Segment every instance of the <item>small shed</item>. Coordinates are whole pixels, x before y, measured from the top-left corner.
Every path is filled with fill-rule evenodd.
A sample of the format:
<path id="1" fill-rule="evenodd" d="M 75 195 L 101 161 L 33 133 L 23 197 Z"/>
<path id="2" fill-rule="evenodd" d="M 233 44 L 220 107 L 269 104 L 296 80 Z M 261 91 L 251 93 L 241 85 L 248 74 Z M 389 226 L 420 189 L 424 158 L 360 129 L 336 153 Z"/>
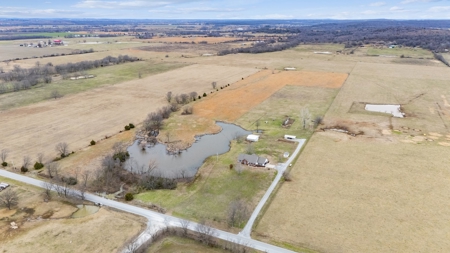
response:
<path id="1" fill-rule="evenodd" d="M 294 71 L 297 69 L 293 67 L 287 67 L 283 69 L 286 71 Z"/>
<path id="2" fill-rule="evenodd" d="M 292 140 L 296 139 L 296 136 L 290 135 L 286 135 L 283 137 L 287 140 Z"/>
<path id="3" fill-rule="evenodd" d="M 255 142 L 259 141 L 259 135 L 255 135 L 251 134 L 252 135 L 248 135 L 246 139 L 247 139 L 247 141 Z"/>

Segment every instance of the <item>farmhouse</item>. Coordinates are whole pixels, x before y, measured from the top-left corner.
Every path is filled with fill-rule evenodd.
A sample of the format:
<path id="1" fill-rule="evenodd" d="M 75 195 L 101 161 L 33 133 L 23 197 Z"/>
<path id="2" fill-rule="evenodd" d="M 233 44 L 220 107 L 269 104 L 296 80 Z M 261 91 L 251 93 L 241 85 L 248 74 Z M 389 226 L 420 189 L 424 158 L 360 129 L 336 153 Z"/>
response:
<path id="1" fill-rule="evenodd" d="M 261 167 L 265 167 L 269 162 L 268 158 L 260 157 L 254 154 L 250 155 L 244 154 L 240 154 L 238 158 L 238 162 L 249 166 Z"/>
<path id="2" fill-rule="evenodd" d="M 53 43 L 55 45 L 63 45 L 63 41 L 61 40 L 54 40 Z"/>

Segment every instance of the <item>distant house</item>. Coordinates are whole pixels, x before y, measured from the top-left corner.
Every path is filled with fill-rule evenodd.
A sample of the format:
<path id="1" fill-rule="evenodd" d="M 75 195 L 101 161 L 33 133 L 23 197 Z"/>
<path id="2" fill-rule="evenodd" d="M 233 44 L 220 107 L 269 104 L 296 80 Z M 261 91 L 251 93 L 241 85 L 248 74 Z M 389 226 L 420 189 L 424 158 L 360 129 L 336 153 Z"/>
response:
<path id="1" fill-rule="evenodd" d="M 238 158 L 238 162 L 245 165 L 257 167 L 265 167 L 269 162 L 268 158 L 260 157 L 254 154 L 250 155 L 244 154 L 240 154 Z"/>
<path id="2" fill-rule="evenodd" d="M 297 69 L 293 67 L 287 67 L 283 69 L 287 71 L 293 71 Z"/>
<path id="3" fill-rule="evenodd" d="M 53 43 L 55 45 L 63 45 L 63 44 L 62 40 L 54 40 Z"/>

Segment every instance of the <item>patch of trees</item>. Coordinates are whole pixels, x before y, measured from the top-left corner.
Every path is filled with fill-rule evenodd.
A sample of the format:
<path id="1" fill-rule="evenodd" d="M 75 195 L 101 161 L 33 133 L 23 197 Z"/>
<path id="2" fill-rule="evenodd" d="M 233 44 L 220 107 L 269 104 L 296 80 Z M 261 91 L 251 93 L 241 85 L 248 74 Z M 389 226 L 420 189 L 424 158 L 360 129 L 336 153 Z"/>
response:
<path id="1" fill-rule="evenodd" d="M 0 36 L 0 41 L 15 40 L 33 39 L 47 39 L 52 38 L 48 36 L 32 35 L 8 35 L 6 36 Z"/>
<path id="2" fill-rule="evenodd" d="M 130 62 L 134 62 L 139 60 L 138 58 L 126 55 L 120 55 L 117 57 L 108 56 L 99 60 L 76 62 L 78 63 L 70 63 L 53 66 L 53 64 L 49 63 L 43 65 L 36 61 L 36 66 L 28 69 L 23 68 L 18 65 L 14 65 L 14 67 L 10 72 L 0 73 L 0 80 L 7 82 L 0 85 L 0 94 L 13 91 L 17 91 L 29 89 L 34 86 L 40 83 L 52 83 L 52 75 L 59 74 L 63 76 L 63 79 L 67 79 L 69 73 L 81 72 L 92 69 L 102 67 Z M 58 97 L 52 95 L 53 99 Z"/>

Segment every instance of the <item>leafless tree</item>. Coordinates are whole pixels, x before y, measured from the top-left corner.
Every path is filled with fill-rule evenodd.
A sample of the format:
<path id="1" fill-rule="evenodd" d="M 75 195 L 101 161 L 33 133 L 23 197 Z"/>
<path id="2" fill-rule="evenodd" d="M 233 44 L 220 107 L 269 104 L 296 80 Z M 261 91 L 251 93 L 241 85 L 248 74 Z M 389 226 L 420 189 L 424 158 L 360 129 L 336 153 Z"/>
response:
<path id="1" fill-rule="evenodd" d="M 127 146 L 127 144 L 125 142 L 122 141 L 114 143 L 113 148 L 113 150 L 114 154 L 118 154 L 126 152 Z"/>
<path id="2" fill-rule="evenodd" d="M 40 63 L 38 60 L 35 64 L 36 67 L 39 68 L 41 64 Z"/>
<path id="3" fill-rule="evenodd" d="M 62 158 L 67 156 L 69 152 L 68 145 L 66 142 L 61 142 L 56 145 L 55 149 Z"/>
<path id="4" fill-rule="evenodd" d="M 217 85 L 217 81 L 216 83 L 215 81 L 211 83 L 213 89 L 216 89 Z"/>
<path id="5" fill-rule="evenodd" d="M 86 189 L 88 182 L 91 172 L 89 170 L 85 169 L 81 175 L 82 180 L 82 184 Z"/>
<path id="6" fill-rule="evenodd" d="M 191 100 L 192 101 L 197 98 L 198 94 L 197 92 L 193 91 L 192 93 L 191 91 L 189 95 Z"/>
<path id="7" fill-rule="evenodd" d="M 246 154 L 249 154 L 250 155 L 255 153 L 254 147 L 253 147 L 252 143 L 248 143 L 247 146 L 246 150 Z"/>
<path id="8" fill-rule="evenodd" d="M 57 99 L 62 97 L 62 94 L 57 90 L 53 90 L 50 95 L 50 98 Z"/>
<path id="9" fill-rule="evenodd" d="M 9 188 L 1 193 L 0 196 L 0 206 L 2 206 L 6 207 L 10 210 L 12 210 L 10 209 L 18 204 L 18 196 L 16 192 L 13 189 Z"/>
<path id="10" fill-rule="evenodd" d="M 138 246 L 137 242 L 134 241 L 130 243 L 126 246 L 125 251 L 127 253 L 134 253 L 138 252 L 137 249 L 138 251 Z"/>
<path id="11" fill-rule="evenodd" d="M 180 95 L 181 101 L 182 104 L 186 104 L 189 103 L 190 99 L 190 96 L 187 94 L 182 94 Z"/>
<path id="12" fill-rule="evenodd" d="M 236 227 L 241 227 L 249 217 L 250 212 L 248 207 L 245 202 L 241 199 L 235 199 L 230 203 L 227 214 L 227 218 L 228 226 L 231 227 L 235 226 Z"/>
<path id="13" fill-rule="evenodd" d="M 283 177 L 285 181 L 292 181 L 292 178 L 290 172 L 286 170 L 286 171 L 283 172 Z"/>
<path id="14" fill-rule="evenodd" d="M 167 143 L 170 143 L 170 135 L 171 135 L 170 131 L 168 131 L 164 134 L 166 135 Z"/>
<path id="15" fill-rule="evenodd" d="M 50 178 L 54 178 L 58 180 L 59 180 L 59 172 L 60 168 L 58 163 L 56 162 L 46 163 L 45 167 L 47 170 L 48 175 Z"/>
<path id="16" fill-rule="evenodd" d="M 259 132 L 260 122 L 259 118 L 258 121 L 257 119 L 255 123 L 257 130 L 257 132 Z"/>
<path id="17" fill-rule="evenodd" d="M 303 129 L 306 129 L 306 124 L 309 120 L 311 116 L 311 115 L 308 108 L 303 108 L 301 112 L 301 117 L 302 121 Z"/>
<path id="18" fill-rule="evenodd" d="M 49 200 L 51 200 L 51 192 L 53 188 L 53 184 L 48 182 L 44 182 L 43 184 L 44 192 L 44 199 Z"/>
<path id="19" fill-rule="evenodd" d="M 9 150 L 5 149 L 2 149 L 0 152 L 0 157 L 2 161 L 2 163 L 6 162 L 6 160 L 9 155 Z"/>
<path id="20" fill-rule="evenodd" d="M 28 156 L 24 156 L 23 158 L 23 162 L 22 167 L 24 168 L 28 168 L 29 165 L 31 161 L 31 158 Z"/>
<path id="21" fill-rule="evenodd" d="M 44 164 L 44 159 L 45 155 L 42 153 L 38 153 L 37 156 L 37 162 L 43 164 Z"/>
<path id="22" fill-rule="evenodd" d="M 189 115 L 193 113 L 193 107 L 188 105 L 184 107 L 183 108 L 182 115 Z"/>
<path id="23" fill-rule="evenodd" d="M 205 244 L 209 245 L 213 245 L 214 243 L 213 237 L 215 233 L 214 229 L 206 224 L 205 220 L 203 220 L 197 225 L 196 229 L 199 234 L 199 240 Z"/>
<path id="24" fill-rule="evenodd" d="M 190 224 L 190 221 L 184 219 L 180 219 L 180 221 L 181 227 L 183 231 L 183 235 L 186 236 L 188 232 L 188 228 Z"/>
<path id="25" fill-rule="evenodd" d="M 170 103 L 171 103 L 173 96 L 172 92 L 170 91 L 168 92 L 167 92 L 166 96 L 166 100 Z"/>
<path id="26" fill-rule="evenodd" d="M 320 125 L 322 123 L 323 119 L 321 116 L 316 116 L 314 120 L 314 126 L 316 127 Z"/>

